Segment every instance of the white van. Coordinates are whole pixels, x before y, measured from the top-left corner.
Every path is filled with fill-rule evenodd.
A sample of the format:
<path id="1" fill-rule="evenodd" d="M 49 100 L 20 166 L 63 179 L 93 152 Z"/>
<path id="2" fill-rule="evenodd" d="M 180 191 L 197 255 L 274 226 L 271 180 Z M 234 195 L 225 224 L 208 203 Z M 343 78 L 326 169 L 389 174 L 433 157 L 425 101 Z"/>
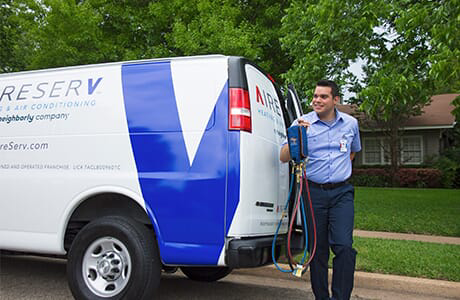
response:
<path id="1" fill-rule="evenodd" d="M 279 163 L 279 148 L 286 135 L 286 127 L 293 119 L 287 115 L 285 101 L 271 78 L 245 58 L 213 55 L 196 57 L 158 59 L 62 68 L 0 75 L 0 249 L 17 252 L 61 255 L 68 258 L 68 281 L 74 297 L 78 299 L 151 299 L 158 287 L 162 268 L 168 270 L 180 267 L 187 276 L 195 280 L 213 281 L 226 276 L 233 268 L 254 267 L 271 263 L 271 242 L 288 193 L 288 165 Z M 287 218 L 280 232 L 285 233 L 287 229 Z"/>

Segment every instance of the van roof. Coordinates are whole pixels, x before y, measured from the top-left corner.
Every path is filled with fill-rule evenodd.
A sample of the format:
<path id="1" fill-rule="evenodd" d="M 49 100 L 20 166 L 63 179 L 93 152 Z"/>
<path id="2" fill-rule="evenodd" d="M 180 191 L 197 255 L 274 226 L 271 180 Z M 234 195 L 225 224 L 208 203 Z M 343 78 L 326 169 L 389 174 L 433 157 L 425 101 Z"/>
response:
<path id="1" fill-rule="evenodd" d="M 136 60 L 122 61 L 102 63 L 82 65 L 69 66 L 52 68 L 41 69 L 25 71 L 14 72 L 10 73 L 6 73 L 0 74 L 0 78 L 5 77 L 17 76 L 27 74 L 34 74 L 44 72 L 53 71 L 72 70 L 76 70 L 84 68 L 92 68 L 106 66 L 114 66 L 124 64 L 140 64 L 145 63 L 162 61 L 183 60 L 195 59 L 216 58 L 229 57 L 229 56 L 218 54 L 214 54 L 210 55 L 185 56 L 176 57 L 154 58 L 150 59 Z"/>

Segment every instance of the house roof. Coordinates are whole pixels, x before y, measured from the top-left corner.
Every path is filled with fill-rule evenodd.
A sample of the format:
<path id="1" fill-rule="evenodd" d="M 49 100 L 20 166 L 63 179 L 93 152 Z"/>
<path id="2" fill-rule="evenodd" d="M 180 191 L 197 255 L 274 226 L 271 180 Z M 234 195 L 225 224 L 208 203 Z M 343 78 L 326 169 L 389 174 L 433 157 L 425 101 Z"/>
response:
<path id="1" fill-rule="evenodd" d="M 442 128 L 452 128 L 455 124 L 455 117 L 451 113 L 455 107 L 452 103 L 453 100 L 460 95 L 460 94 L 442 94 L 440 95 L 436 95 L 431 98 L 432 102 L 428 105 L 424 107 L 420 116 L 411 117 L 405 124 L 405 129 L 419 129 Z M 336 105 L 339 110 L 359 117 L 360 113 L 356 113 L 356 105 Z"/>

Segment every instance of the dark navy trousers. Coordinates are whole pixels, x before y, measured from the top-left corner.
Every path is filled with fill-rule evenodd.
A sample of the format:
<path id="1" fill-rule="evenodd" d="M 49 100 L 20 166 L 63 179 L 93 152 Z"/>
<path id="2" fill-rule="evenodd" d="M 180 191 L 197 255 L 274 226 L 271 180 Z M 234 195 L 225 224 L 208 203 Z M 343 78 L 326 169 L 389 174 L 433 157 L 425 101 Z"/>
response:
<path id="1" fill-rule="evenodd" d="M 315 256 L 310 265 L 311 284 L 314 295 L 317 300 L 330 299 L 340 300 L 349 299 L 353 288 L 356 257 L 357 251 L 351 247 L 353 242 L 352 238 L 354 219 L 354 189 L 352 185 L 347 184 L 336 188 L 327 190 L 320 187 L 310 186 L 310 192 L 315 216 L 317 233 L 317 247 Z M 332 297 L 330 298 L 328 286 L 328 271 L 329 249 L 334 253 L 333 264 L 332 289 Z"/>

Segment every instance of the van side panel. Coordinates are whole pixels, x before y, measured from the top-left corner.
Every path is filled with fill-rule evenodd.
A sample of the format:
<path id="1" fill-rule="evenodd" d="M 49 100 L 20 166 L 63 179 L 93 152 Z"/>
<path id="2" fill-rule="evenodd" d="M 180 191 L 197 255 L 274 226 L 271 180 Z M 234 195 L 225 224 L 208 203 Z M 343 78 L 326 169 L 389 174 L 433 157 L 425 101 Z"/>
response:
<path id="1" fill-rule="evenodd" d="M 162 260 L 166 264 L 193 265 L 216 265 L 224 245 L 225 229 L 225 208 L 227 176 L 227 155 L 228 75 L 222 79 L 223 73 L 227 74 L 225 57 L 218 60 L 200 60 L 195 62 L 196 66 L 208 65 L 210 72 L 205 70 L 200 74 L 191 61 L 186 61 L 123 65 L 122 70 L 123 91 L 131 141 L 141 188 L 148 212 L 157 225 L 156 231 Z M 207 96 L 210 102 L 200 105 L 200 91 L 214 85 L 220 85 L 216 94 Z M 201 114 L 205 119 L 202 128 L 186 127 L 187 119 L 200 118 L 200 111 L 211 105 L 209 111 Z M 203 83 L 189 84 L 183 80 L 187 77 L 178 78 L 173 72 L 175 67 L 180 68 L 180 63 L 187 64 L 177 76 L 187 76 L 192 79 L 200 79 Z M 194 106 L 179 101 L 194 101 L 198 103 Z M 191 125 L 200 124 L 199 119 Z M 157 121 L 163 125 L 156 126 Z"/>
<path id="2" fill-rule="evenodd" d="M 147 212 L 155 229 L 163 262 L 172 265 L 225 265 L 225 240 L 240 202 L 240 131 L 228 131 L 228 57 L 219 56 L 77 67 L 15 74 L 1 77 L 0 88 L 4 93 L 0 103 L 0 178 L 2 190 L 0 205 L 0 249 L 60 254 L 64 254 L 63 242 L 66 226 L 72 213 L 78 205 L 93 195 L 103 193 L 122 193 L 140 204 Z M 47 145 L 42 149 L 30 150 L 32 144 Z M 59 114 L 59 119 L 37 119 Z M 33 121 L 27 121 L 28 115 Z"/>
<path id="3" fill-rule="evenodd" d="M 89 196 L 89 191 L 100 193 L 123 190 L 130 194 L 139 196 L 132 199 L 141 199 L 137 173 L 131 148 L 121 85 L 121 66 L 111 65 L 26 73 L 2 77 L 0 81 L 0 90 L 11 92 L 0 100 L 0 184 L 2 193 L 0 201 L 0 249 L 58 254 L 64 254 L 63 239 L 69 216 L 78 204 Z M 139 206 L 144 207 L 143 200 Z"/>

